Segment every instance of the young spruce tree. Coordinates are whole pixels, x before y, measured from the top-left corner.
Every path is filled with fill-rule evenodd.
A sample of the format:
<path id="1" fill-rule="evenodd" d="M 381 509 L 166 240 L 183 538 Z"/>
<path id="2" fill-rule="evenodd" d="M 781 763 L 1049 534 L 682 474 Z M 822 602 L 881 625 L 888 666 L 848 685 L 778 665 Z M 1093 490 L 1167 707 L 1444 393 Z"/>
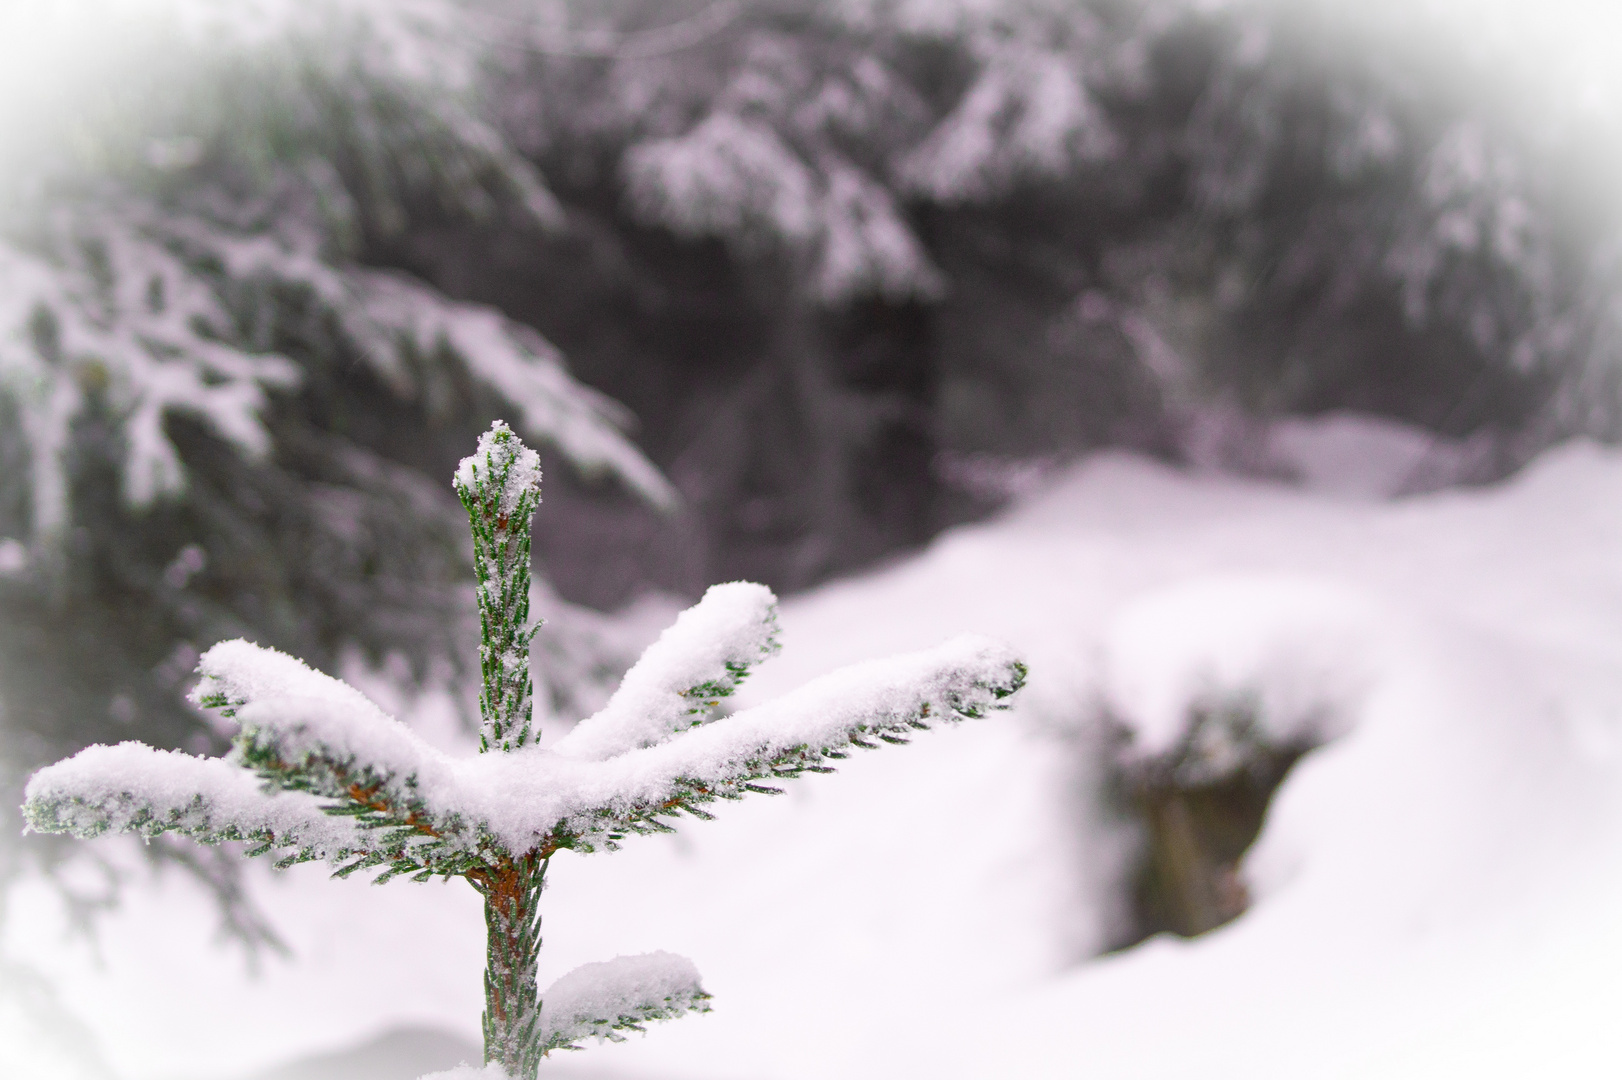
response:
<path id="1" fill-rule="evenodd" d="M 626 835 L 665 832 L 681 812 L 708 819 L 707 803 L 776 791 L 771 782 L 829 769 L 852 748 L 904 742 L 912 731 L 1003 707 L 1024 680 L 1025 666 L 995 642 L 966 636 L 926 651 L 845 668 L 772 702 L 722 717 L 715 710 L 757 663 L 776 651 L 775 598 L 764 586 L 740 582 L 714 586 L 646 651 L 605 707 L 547 749 L 537 746 L 531 715 L 529 580 L 531 516 L 540 500 L 539 458 L 499 421 L 457 471 L 454 483 L 471 518 L 481 620 L 482 720 L 477 758 L 455 758 L 431 747 L 353 688 L 284 654 L 240 640 L 222 642 L 203 655 L 194 701 L 237 721 L 233 750 L 223 759 L 203 758 L 134 743 L 93 746 L 36 774 L 27 785 L 24 811 L 30 829 L 92 837 L 108 832 L 181 833 L 206 844 L 245 841 L 248 855 L 276 854 L 278 868 L 319 859 L 336 865 L 335 877 L 381 867 L 375 881 L 461 876 L 483 895 L 488 933 L 484 1025 L 486 1077 L 534 1080 L 541 1058 L 590 1037 L 613 1040 L 647 1022 L 709 1008 L 695 968 L 688 960 L 660 952 L 583 966 L 538 994 L 539 900 L 550 857 L 559 850 L 611 852 Z"/>

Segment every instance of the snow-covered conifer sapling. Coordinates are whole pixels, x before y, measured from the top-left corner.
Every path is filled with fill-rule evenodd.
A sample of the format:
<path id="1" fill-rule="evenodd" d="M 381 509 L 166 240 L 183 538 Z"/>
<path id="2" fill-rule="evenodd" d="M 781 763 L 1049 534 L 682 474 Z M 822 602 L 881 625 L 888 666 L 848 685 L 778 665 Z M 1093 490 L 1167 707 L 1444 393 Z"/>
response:
<path id="1" fill-rule="evenodd" d="M 132 743 L 93 746 L 36 773 L 27 785 L 24 811 L 29 829 L 91 837 L 111 832 L 181 833 L 206 844 L 242 841 L 249 856 L 275 855 L 278 867 L 325 859 L 340 877 L 377 867 L 376 881 L 462 876 L 483 896 L 487 930 L 483 1075 L 533 1080 L 543 1056 L 591 1038 L 618 1040 L 647 1022 L 708 1009 L 708 998 L 690 961 L 660 952 L 585 965 L 538 993 L 539 898 L 553 853 L 613 851 L 627 835 L 666 832 L 681 813 L 708 819 L 710 803 L 780 790 L 773 784 L 810 772 L 826 772 L 851 749 L 903 742 L 914 731 L 1003 707 L 1023 682 L 1026 668 L 1004 647 L 986 639 L 964 636 L 930 650 L 841 669 L 778 699 L 725 716 L 717 708 L 756 664 L 776 651 L 776 601 L 766 587 L 742 582 L 714 586 L 645 652 L 604 708 L 545 749 L 537 744 L 531 702 L 529 586 L 531 516 L 540 501 L 540 460 L 498 421 L 456 472 L 455 485 L 471 519 L 481 634 L 480 754 L 454 757 L 428 744 L 349 685 L 282 653 L 241 640 L 219 643 L 201 657 L 194 701 L 236 721 L 233 749 L 223 758 L 204 758 Z"/>

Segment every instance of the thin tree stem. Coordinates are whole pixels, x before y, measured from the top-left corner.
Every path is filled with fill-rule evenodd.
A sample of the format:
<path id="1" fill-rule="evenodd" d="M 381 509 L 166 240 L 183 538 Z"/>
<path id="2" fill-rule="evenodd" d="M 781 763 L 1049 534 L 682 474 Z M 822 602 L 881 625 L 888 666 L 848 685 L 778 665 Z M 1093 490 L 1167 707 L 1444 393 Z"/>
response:
<path id="1" fill-rule="evenodd" d="M 512 1080 L 534 1080 L 540 1060 L 539 1031 L 540 1003 L 537 980 L 538 955 L 541 942 L 539 901 L 548 860 L 531 853 L 503 866 L 469 876 L 484 897 L 487 940 L 483 1026 L 485 1061 L 500 1064 Z"/>

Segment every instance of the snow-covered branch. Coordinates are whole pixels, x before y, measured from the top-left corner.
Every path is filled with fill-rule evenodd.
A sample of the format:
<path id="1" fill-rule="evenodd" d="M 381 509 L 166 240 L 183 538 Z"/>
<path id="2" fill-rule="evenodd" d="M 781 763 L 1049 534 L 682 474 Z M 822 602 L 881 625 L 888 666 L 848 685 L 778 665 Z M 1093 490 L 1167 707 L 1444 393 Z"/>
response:
<path id="1" fill-rule="evenodd" d="M 540 1040 L 543 1052 L 559 1049 L 580 1049 L 577 1043 L 591 1037 L 601 1041 L 624 1041 L 623 1031 L 641 1031 L 647 1022 L 675 1018 L 687 1012 L 709 1012 L 709 995 L 703 990 L 697 969 L 690 960 L 664 951 L 582 965 L 561 977 L 543 992 Z"/>
<path id="2" fill-rule="evenodd" d="M 705 818 L 704 804 L 771 789 L 769 783 L 830 769 L 852 749 L 905 741 L 912 732 L 1000 708 L 1023 683 L 1024 667 L 1005 647 L 985 639 L 963 636 L 938 648 L 844 668 L 772 702 L 675 734 L 657 745 L 627 750 L 601 760 L 583 760 L 536 747 L 473 759 L 452 757 L 426 743 L 342 682 L 311 671 L 286 656 L 238 641 L 215 647 L 200 663 L 209 678 L 198 701 L 227 703 L 242 727 L 235 741 L 238 760 L 275 786 L 334 799 L 428 868 L 460 865 L 475 853 L 612 849 L 624 835 L 669 830 L 662 820 L 685 811 Z"/>
<path id="3" fill-rule="evenodd" d="M 74 426 L 95 412 L 111 419 L 121 452 L 123 502 L 137 509 L 186 492 L 189 472 L 165 425 L 178 414 L 197 418 L 245 457 L 261 459 L 273 446 L 269 406 L 331 362 L 360 354 L 402 399 L 422 401 L 443 366 L 508 401 L 526 438 L 550 443 L 585 473 L 615 477 L 654 506 L 673 507 L 675 490 L 623 433 L 632 419 L 620 405 L 572 380 L 555 345 L 488 306 L 454 301 L 407 275 L 357 265 L 358 236 L 396 233 L 424 200 L 470 218 L 508 206 L 540 226 L 559 225 L 563 213 L 532 165 L 483 117 L 473 89 L 489 49 L 469 29 L 463 6 L 426 1 L 383 5 L 333 0 L 271 6 L 169 0 L 173 41 L 129 91 L 130 107 L 46 125 L 96 148 L 101 175 L 45 178 L 34 173 L 67 166 L 29 164 L 0 215 L 0 394 L 27 426 L 29 530 L 36 542 L 54 547 L 71 516 L 69 472 Z M 104 32 L 98 0 L 63 0 L 64 18 L 93 35 Z M 81 44 L 29 24 L 43 48 L 72 51 Z M 32 155 L 41 161 L 76 158 L 65 151 Z"/>
<path id="4" fill-rule="evenodd" d="M 614 476 L 652 505 L 667 509 L 676 506 L 677 495 L 667 479 L 623 433 L 635 420 L 622 405 L 570 377 L 561 351 L 532 328 L 509 319 L 493 307 L 451 300 L 401 272 L 355 271 L 351 274 L 353 302 L 339 306 L 355 339 L 368 343 L 368 354 L 398 370 L 402 342 L 419 358 L 429 357 L 446 347 L 466 365 L 469 374 L 501 395 L 518 411 L 517 428 L 526 436 L 555 446 L 571 464 L 590 476 Z"/>
<path id="5" fill-rule="evenodd" d="M 371 854 L 371 838 L 350 820 L 325 814 L 322 800 L 302 792 L 267 794 L 251 774 L 223 759 L 206 759 L 129 742 L 113 746 L 96 745 L 35 774 L 26 787 L 24 811 L 29 829 L 91 838 L 110 832 L 133 832 L 148 838 L 174 831 L 209 845 L 233 839 L 250 843 L 249 855 L 280 854 L 279 867 L 312 860 L 341 860 Z"/>
<path id="6" fill-rule="evenodd" d="M 109 403 L 121 419 L 126 446 L 122 464 L 123 496 L 136 507 L 181 490 L 185 478 L 179 455 L 163 430 L 164 419 L 175 413 L 199 417 L 242 454 L 261 457 L 271 445 L 261 417 L 268 404 L 267 390 L 291 388 L 300 380 L 297 367 L 283 356 L 227 342 L 232 316 L 217 294 L 182 257 L 142 227 L 132 207 L 124 213 L 89 214 L 71 225 L 54 229 L 32 249 L 0 241 L 0 393 L 15 399 L 29 435 L 34 534 L 54 537 L 65 526 L 69 515 L 66 459 L 73 425 L 97 400 Z"/>
<path id="7" fill-rule="evenodd" d="M 988 639 L 964 635 L 936 648 L 842 668 L 778 699 L 690 731 L 657 746 L 625 753 L 603 764 L 614 793 L 592 810 L 576 809 L 558 820 L 567 845 L 580 850 L 611 849 L 622 834 L 668 831 L 661 818 L 685 811 L 700 817 L 710 816 L 701 807 L 718 799 L 737 799 L 750 792 L 776 792 L 769 782 L 794 778 L 805 772 L 827 772 L 853 748 L 872 749 L 880 743 L 903 744 L 913 732 L 998 710 L 1024 683 L 1025 667 L 1006 647 Z"/>
<path id="8" fill-rule="evenodd" d="M 721 699 L 730 696 L 756 663 L 778 651 L 775 596 L 764 586 L 743 582 L 711 586 L 700 603 L 682 613 L 630 670 L 604 709 L 582 721 L 553 747 L 557 753 L 582 760 L 604 760 L 629 750 L 654 745 L 685 729 L 708 722 Z"/>

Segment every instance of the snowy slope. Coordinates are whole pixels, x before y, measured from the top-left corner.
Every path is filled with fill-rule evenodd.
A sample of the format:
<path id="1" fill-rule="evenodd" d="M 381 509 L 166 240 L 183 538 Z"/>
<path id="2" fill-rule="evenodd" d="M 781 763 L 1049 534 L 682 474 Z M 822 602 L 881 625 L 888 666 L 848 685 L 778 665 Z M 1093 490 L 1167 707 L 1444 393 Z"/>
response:
<path id="1" fill-rule="evenodd" d="M 542 983 L 581 962 L 665 948 L 696 960 L 717 1009 L 560 1063 L 558 1076 L 707 1077 L 1603 1076 L 1622 1069 L 1622 767 L 1622 454 L 1579 445 L 1556 451 L 1506 485 L 1378 504 L 1217 477 L 1191 477 L 1140 459 L 1109 454 L 1081 464 L 991 524 L 952 531 L 911 561 L 785 603 L 782 651 L 740 695 L 751 704 L 847 661 L 931 644 L 966 629 L 1006 638 L 1031 661 L 1032 680 L 1018 711 L 851 760 L 838 775 L 798 781 L 787 797 L 729 806 L 676 836 L 635 840 L 616 856 L 558 857 L 547 897 Z M 208 949 L 206 908 L 179 880 L 140 893 L 104 927 L 105 968 L 52 937 L 44 901 L 26 892 L 16 900 L 7 948 L 49 972 L 125 1078 L 231 1077 L 410 1022 L 475 1031 L 482 930 L 475 895 L 456 884 L 373 888 L 303 867 L 260 889 L 300 957 L 249 981 L 234 958 Z M 1091 758 L 1098 703 L 1107 701 L 1152 740 L 1190 695 L 1215 682 L 1254 689 L 1282 715 L 1327 715 L 1327 743 L 1290 774 L 1245 870 L 1258 903 L 1236 923 L 1194 942 L 1159 941 L 1089 963 L 1113 918 L 1125 838 L 1098 807 Z"/>

